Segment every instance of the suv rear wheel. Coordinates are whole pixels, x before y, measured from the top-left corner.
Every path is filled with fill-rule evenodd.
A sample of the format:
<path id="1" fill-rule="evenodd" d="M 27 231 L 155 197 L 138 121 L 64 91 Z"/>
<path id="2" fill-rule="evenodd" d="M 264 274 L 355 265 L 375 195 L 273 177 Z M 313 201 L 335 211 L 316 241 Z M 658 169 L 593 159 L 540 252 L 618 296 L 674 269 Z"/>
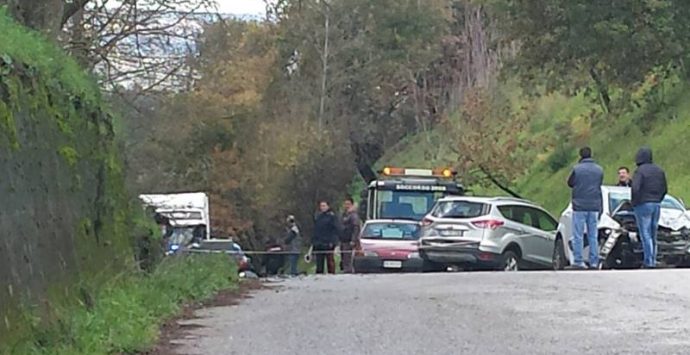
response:
<path id="1" fill-rule="evenodd" d="M 506 250 L 502 255 L 502 263 L 501 263 L 503 271 L 517 271 L 521 270 L 520 265 L 521 260 L 518 254 L 512 250 Z"/>

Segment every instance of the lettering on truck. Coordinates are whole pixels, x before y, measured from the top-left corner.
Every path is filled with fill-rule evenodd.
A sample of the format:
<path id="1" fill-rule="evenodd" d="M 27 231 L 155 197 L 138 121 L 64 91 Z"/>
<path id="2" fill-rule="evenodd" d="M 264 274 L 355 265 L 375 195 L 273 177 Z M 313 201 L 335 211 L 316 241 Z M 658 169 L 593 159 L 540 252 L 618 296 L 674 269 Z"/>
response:
<path id="1" fill-rule="evenodd" d="M 446 191 L 448 187 L 444 186 L 422 185 L 411 185 L 399 184 L 395 186 L 396 191 L 397 190 L 402 190 L 423 191 Z"/>

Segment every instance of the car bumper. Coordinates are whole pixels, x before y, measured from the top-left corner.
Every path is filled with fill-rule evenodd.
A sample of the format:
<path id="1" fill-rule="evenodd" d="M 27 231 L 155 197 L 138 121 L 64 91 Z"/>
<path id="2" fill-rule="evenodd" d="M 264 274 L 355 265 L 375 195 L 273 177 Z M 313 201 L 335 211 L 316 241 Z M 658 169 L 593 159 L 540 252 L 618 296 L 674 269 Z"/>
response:
<path id="1" fill-rule="evenodd" d="M 370 256 L 371 257 L 360 256 L 356 256 L 353 261 L 355 272 L 360 273 L 372 273 L 395 272 L 418 272 L 422 271 L 423 261 L 421 258 L 411 258 L 403 260 L 389 260 L 378 257 Z M 397 267 L 399 262 L 399 267 Z"/>
<path id="2" fill-rule="evenodd" d="M 500 265 L 500 254 L 492 252 L 481 251 L 478 247 L 430 246 L 421 246 L 419 250 L 420 256 L 425 260 L 440 264 L 451 265 L 475 265 L 485 267 L 495 267 Z"/>

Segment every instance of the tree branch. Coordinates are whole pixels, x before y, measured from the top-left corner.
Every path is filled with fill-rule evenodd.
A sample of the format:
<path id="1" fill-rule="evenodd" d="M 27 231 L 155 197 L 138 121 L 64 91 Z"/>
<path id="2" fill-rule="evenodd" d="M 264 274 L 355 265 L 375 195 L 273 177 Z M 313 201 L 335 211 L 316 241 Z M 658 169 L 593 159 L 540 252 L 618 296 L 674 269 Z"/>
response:
<path id="1" fill-rule="evenodd" d="M 61 18 L 60 27 L 64 27 L 71 17 L 75 15 L 79 11 L 83 9 L 90 0 L 74 0 L 70 3 L 67 3 L 63 9 L 63 13 Z"/>
<path id="2" fill-rule="evenodd" d="M 495 185 L 500 189 L 505 192 L 514 197 L 518 198 L 522 198 L 518 193 L 509 188 L 509 187 L 502 183 L 482 165 L 479 165 L 479 168 L 482 173 Z"/>

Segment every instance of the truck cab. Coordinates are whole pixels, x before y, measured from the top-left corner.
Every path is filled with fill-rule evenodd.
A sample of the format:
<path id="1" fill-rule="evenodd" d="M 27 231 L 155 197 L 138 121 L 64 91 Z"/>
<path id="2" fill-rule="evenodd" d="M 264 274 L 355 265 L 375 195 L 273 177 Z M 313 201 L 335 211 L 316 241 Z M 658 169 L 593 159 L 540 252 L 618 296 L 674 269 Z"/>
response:
<path id="1" fill-rule="evenodd" d="M 361 217 L 366 220 L 375 219 L 399 219 L 421 221 L 439 198 L 449 195 L 464 195 L 464 187 L 456 181 L 456 172 L 449 168 L 431 169 L 410 169 L 390 167 L 386 167 L 379 172 L 379 178 L 369 182 L 367 189 L 363 191 L 360 206 Z"/>

